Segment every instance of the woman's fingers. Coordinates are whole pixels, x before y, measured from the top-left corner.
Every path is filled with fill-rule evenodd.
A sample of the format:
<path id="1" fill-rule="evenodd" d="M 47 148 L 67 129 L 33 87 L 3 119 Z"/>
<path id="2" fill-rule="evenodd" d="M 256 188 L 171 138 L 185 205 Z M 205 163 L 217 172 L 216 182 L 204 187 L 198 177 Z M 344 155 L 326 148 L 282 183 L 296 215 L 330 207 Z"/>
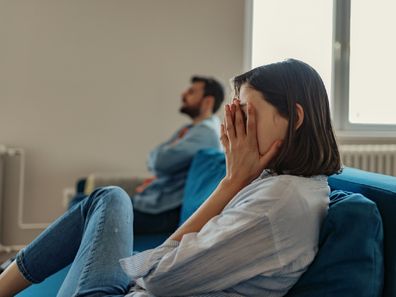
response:
<path id="1" fill-rule="evenodd" d="M 242 137 L 246 135 L 246 132 L 244 120 L 241 108 L 240 107 L 239 100 L 234 98 L 233 103 L 225 105 L 225 130 L 226 128 L 227 135 L 230 141 L 234 141 L 237 138 Z"/>
<path id="2" fill-rule="evenodd" d="M 233 123 L 235 123 L 235 117 L 236 107 L 234 103 L 234 100 L 233 103 L 228 106 L 230 106 L 231 114 L 231 118 Z"/>
<path id="3" fill-rule="evenodd" d="M 236 109 L 235 114 L 235 124 L 236 136 L 239 137 L 244 137 L 246 134 L 245 124 L 244 121 L 241 108 L 239 102 L 239 100 L 236 100 L 235 109 Z"/>
<path id="4" fill-rule="evenodd" d="M 221 126 L 221 133 L 220 140 L 224 148 L 226 153 L 228 153 L 229 149 L 229 142 L 228 138 L 226 134 L 225 123 L 222 123 Z"/>
<path id="5" fill-rule="evenodd" d="M 226 104 L 225 107 L 225 126 L 226 134 L 229 140 L 231 141 L 235 140 L 236 136 L 234 124 L 233 119 L 232 112 L 231 108 L 233 108 L 228 104 Z"/>

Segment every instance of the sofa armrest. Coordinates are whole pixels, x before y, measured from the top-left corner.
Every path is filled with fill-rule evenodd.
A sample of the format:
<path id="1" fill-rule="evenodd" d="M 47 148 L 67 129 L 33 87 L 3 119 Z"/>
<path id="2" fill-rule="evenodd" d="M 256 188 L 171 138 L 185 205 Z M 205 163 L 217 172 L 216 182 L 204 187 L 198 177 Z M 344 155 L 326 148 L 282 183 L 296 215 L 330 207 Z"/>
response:
<path id="1" fill-rule="evenodd" d="M 134 195 L 136 187 L 140 185 L 147 177 L 141 177 L 121 175 L 112 174 L 90 174 L 87 178 L 84 190 L 84 194 L 88 195 L 95 189 L 99 187 L 110 186 L 118 186 L 125 190 L 130 196 Z"/>

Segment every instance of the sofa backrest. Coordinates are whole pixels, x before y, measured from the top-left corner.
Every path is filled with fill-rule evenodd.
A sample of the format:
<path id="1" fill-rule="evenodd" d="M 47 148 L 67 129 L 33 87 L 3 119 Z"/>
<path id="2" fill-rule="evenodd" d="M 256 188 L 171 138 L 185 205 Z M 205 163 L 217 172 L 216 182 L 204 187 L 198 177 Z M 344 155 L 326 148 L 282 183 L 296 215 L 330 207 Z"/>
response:
<path id="1" fill-rule="evenodd" d="M 383 297 L 392 297 L 396 296 L 396 234 L 396 220 L 394 219 L 396 214 L 396 177 L 373 173 L 352 168 L 345 168 L 342 173 L 338 175 L 334 175 L 329 178 L 329 184 L 332 190 L 344 190 L 362 194 L 366 197 L 375 202 L 381 215 L 383 224 L 384 240 L 384 282 Z"/>
<path id="2" fill-rule="evenodd" d="M 195 211 L 209 196 L 214 190 L 225 175 L 226 171 L 225 166 L 225 158 L 223 153 L 216 149 L 210 148 L 201 150 L 196 154 L 191 164 L 188 174 L 185 187 L 179 225 L 180 225 L 190 217 Z"/>

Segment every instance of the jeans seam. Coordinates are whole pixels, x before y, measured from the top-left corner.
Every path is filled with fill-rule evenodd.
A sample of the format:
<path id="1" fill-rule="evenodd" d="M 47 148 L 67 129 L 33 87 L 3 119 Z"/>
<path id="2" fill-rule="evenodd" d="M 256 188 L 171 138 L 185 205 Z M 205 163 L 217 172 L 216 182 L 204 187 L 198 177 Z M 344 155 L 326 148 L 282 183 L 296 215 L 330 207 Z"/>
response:
<path id="1" fill-rule="evenodd" d="M 90 254 L 91 254 L 85 265 L 83 270 L 81 273 L 81 277 L 77 285 L 77 288 L 79 288 L 85 284 L 88 276 L 88 272 L 91 265 L 92 264 L 96 249 L 96 244 L 98 240 L 98 234 L 103 230 L 104 220 L 105 222 L 105 217 L 104 213 L 105 209 L 103 206 L 101 213 L 100 214 L 100 219 L 95 233 L 94 240 L 93 240 L 91 245 Z M 101 207 L 104 203 L 104 199 L 100 199 L 100 205 Z M 74 295 L 77 296 L 79 295 Z"/>
<path id="2" fill-rule="evenodd" d="M 28 281 L 32 283 L 39 283 L 42 282 L 38 280 L 33 277 L 26 267 L 26 266 L 24 263 L 24 253 L 22 249 L 17 255 L 15 260 L 18 268 L 21 273 L 22 276 Z"/>

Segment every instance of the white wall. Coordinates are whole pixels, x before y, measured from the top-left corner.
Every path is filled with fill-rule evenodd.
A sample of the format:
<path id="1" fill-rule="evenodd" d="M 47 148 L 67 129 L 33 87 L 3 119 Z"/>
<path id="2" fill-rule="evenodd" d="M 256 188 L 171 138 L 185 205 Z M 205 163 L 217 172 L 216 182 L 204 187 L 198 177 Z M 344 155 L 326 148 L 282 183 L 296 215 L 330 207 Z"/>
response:
<path id="1" fill-rule="evenodd" d="M 227 86 L 230 78 L 243 70 L 243 44 L 244 0 L 156 0 L 57 0 L 0 0 L 0 144 L 24 148 L 27 152 L 24 221 L 34 223 L 49 222 L 62 213 L 62 192 L 64 188 L 73 186 L 77 178 L 93 172 L 127 172 L 146 173 L 145 164 L 146 153 L 156 144 L 165 138 L 188 119 L 178 114 L 181 92 L 189 83 L 191 74 L 208 74 L 222 79 Z M 38 231 L 20 231 L 16 230 L 16 216 L 9 213 L 14 210 L 17 197 L 17 183 L 13 180 L 7 183 L 8 218 L 3 223 L 3 243 L 24 243 L 32 239 Z"/>

